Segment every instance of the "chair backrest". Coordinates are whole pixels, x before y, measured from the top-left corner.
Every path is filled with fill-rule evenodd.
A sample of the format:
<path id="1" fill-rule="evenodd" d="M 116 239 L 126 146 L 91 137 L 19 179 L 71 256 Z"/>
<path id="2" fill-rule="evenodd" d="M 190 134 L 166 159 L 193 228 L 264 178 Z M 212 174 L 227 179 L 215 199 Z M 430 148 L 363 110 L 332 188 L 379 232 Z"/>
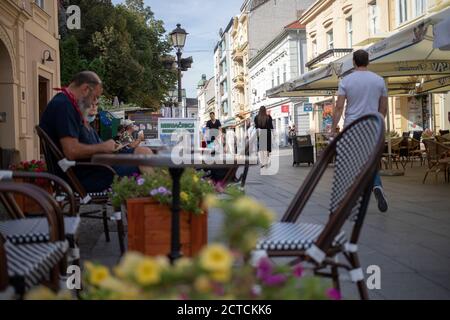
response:
<path id="1" fill-rule="evenodd" d="M 446 135 L 450 133 L 450 130 L 441 130 L 439 131 L 441 136 L 442 136 Z"/>
<path id="2" fill-rule="evenodd" d="M 57 241 L 64 241 L 65 237 L 64 224 L 64 218 L 58 204 L 46 191 L 32 184 L 12 182 L 0 182 L 0 194 L 9 198 L 10 195 L 19 194 L 23 195 L 33 200 L 41 207 L 42 211 L 46 217 L 49 225 L 49 233 L 50 241 L 54 242 Z"/>
<path id="3" fill-rule="evenodd" d="M 335 164 L 329 209 L 330 219 L 317 242 L 319 247 L 328 247 L 340 231 L 346 220 L 350 218 L 355 218 L 360 229 L 364 219 L 375 175 L 384 146 L 384 119 L 379 115 L 368 115 L 354 122 L 335 138 L 324 152 L 318 163 L 314 166 L 299 191 L 294 198 L 282 220 L 284 222 L 295 222 L 298 218 L 327 168 L 330 161 L 335 155 Z M 357 235 L 361 230 L 356 230 Z"/>
<path id="4" fill-rule="evenodd" d="M 413 134 L 413 139 L 420 141 L 423 133 L 423 131 L 414 131 Z"/>
<path id="5" fill-rule="evenodd" d="M 5 241 L 1 234 L 0 235 L 0 293 L 8 288 L 8 276 L 7 269 L 6 252 L 4 246 Z"/>
<path id="6" fill-rule="evenodd" d="M 42 148 L 46 162 L 48 170 L 51 174 L 61 177 L 68 182 L 72 189 L 82 197 L 86 197 L 87 193 L 71 167 L 64 173 L 59 166 L 58 162 L 65 159 L 63 152 L 59 149 L 44 130 L 40 127 L 36 125 L 35 129 L 39 137 Z"/>
<path id="7" fill-rule="evenodd" d="M 448 157 L 450 153 L 450 147 L 443 144 L 435 141 L 431 139 L 425 139 L 424 142 L 426 149 L 426 151 L 428 163 L 429 168 L 431 169 L 440 159 Z"/>

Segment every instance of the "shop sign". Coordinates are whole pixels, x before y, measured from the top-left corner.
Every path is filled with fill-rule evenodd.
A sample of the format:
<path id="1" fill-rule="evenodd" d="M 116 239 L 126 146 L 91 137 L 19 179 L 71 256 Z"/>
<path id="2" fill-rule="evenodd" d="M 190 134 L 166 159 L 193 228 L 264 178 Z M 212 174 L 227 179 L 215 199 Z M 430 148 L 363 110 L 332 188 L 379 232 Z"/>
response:
<path id="1" fill-rule="evenodd" d="M 281 112 L 284 113 L 289 113 L 290 110 L 289 105 L 282 105 L 281 108 Z"/>
<path id="2" fill-rule="evenodd" d="M 313 104 L 311 103 L 306 103 L 303 105 L 304 111 L 305 112 L 313 112 Z"/>

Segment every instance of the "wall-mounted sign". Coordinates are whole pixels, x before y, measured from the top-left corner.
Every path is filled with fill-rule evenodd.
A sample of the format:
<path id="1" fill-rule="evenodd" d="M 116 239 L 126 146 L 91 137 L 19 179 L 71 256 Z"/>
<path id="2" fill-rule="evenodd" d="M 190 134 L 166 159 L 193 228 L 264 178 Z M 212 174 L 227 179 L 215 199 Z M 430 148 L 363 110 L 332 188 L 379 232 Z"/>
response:
<path id="1" fill-rule="evenodd" d="M 135 125 L 144 132 L 145 139 L 158 139 L 158 119 L 162 116 L 159 114 L 155 114 L 151 112 L 137 112 L 135 113 L 129 113 L 128 118 L 133 121 L 135 121 Z"/>
<path id="2" fill-rule="evenodd" d="M 304 111 L 305 112 L 313 112 L 313 104 L 311 103 L 306 103 L 303 105 Z"/>
<path id="3" fill-rule="evenodd" d="M 290 111 L 289 105 L 282 105 L 281 108 L 281 112 L 284 113 L 289 113 Z"/>

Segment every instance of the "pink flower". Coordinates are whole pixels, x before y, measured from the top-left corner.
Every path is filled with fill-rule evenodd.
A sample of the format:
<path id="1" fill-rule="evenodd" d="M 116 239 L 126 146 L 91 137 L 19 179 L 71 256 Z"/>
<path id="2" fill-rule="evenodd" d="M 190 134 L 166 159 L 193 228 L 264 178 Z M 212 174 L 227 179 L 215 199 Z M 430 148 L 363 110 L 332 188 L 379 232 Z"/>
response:
<path id="1" fill-rule="evenodd" d="M 259 262 L 258 266 L 257 267 L 257 278 L 261 280 L 263 280 L 268 277 L 272 275 L 273 269 L 273 267 L 271 261 L 267 258 L 262 258 Z"/>
<path id="2" fill-rule="evenodd" d="M 341 300 L 342 298 L 340 293 L 337 289 L 333 288 L 329 289 L 328 289 L 326 293 L 327 297 L 332 300 Z"/>
<path id="3" fill-rule="evenodd" d="M 263 279 L 263 282 L 268 286 L 272 286 L 270 287 L 277 286 L 284 284 L 287 280 L 287 276 L 279 274 L 280 275 L 270 275 Z"/>
<path id="4" fill-rule="evenodd" d="M 301 278 L 303 274 L 303 268 L 301 264 L 300 264 L 296 266 L 295 266 L 293 270 L 293 273 L 296 278 Z"/>

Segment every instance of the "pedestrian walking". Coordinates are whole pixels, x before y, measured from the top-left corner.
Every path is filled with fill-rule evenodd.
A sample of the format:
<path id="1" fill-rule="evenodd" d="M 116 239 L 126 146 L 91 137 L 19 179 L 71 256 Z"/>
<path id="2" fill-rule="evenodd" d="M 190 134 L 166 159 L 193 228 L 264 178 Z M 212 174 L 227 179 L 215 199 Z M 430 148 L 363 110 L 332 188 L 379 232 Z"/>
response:
<path id="1" fill-rule="evenodd" d="M 255 118 L 255 128 L 257 129 L 258 139 L 258 151 L 261 167 L 262 168 L 267 167 L 270 162 L 270 155 L 272 151 L 272 130 L 274 129 L 273 125 L 273 121 L 271 116 L 267 114 L 267 109 L 263 106 L 259 109 L 259 114 Z"/>
<path id="2" fill-rule="evenodd" d="M 345 117 L 344 127 L 346 127 L 363 116 L 370 114 L 381 113 L 385 118 L 387 113 L 388 100 L 387 89 L 383 78 L 368 70 L 369 60 L 369 53 L 363 50 L 358 50 L 353 54 L 354 71 L 349 75 L 343 78 L 339 85 L 337 102 L 333 119 L 333 124 L 331 130 L 332 135 L 336 134 L 340 119 L 343 113 L 345 102 L 347 102 Z M 388 211 L 388 204 L 379 173 L 377 173 L 375 178 L 373 191 L 378 204 L 378 208 L 382 212 Z"/>

